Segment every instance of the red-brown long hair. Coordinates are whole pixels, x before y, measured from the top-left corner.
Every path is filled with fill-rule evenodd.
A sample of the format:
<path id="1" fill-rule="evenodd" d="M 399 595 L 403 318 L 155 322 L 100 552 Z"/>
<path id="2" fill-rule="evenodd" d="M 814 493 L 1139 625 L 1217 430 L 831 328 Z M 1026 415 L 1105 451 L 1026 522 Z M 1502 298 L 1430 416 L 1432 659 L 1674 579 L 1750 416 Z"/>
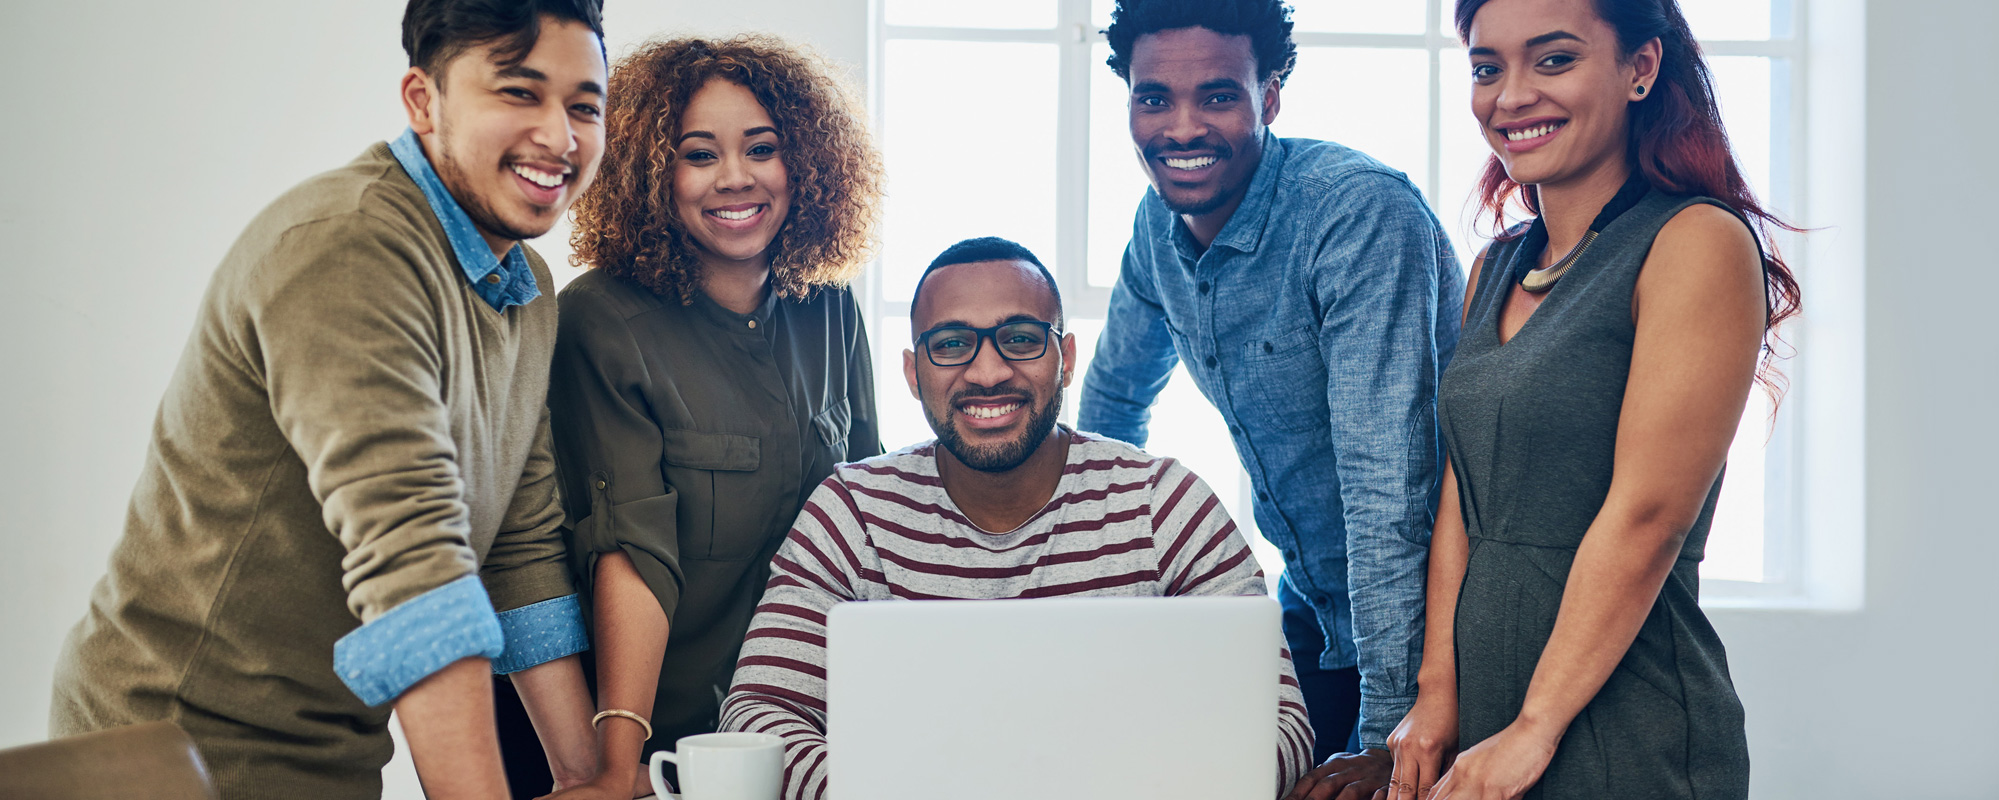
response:
<path id="1" fill-rule="evenodd" d="M 1783 345 L 1776 329 L 1801 310 L 1801 292 L 1793 273 L 1779 254 L 1771 235 L 1774 228 L 1795 232 L 1803 230 L 1776 217 L 1756 199 L 1744 180 L 1723 128 L 1709 68 L 1676 0 L 1591 0 L 1596 12 L 1617 34 L 1621 52 L 1627 57 L 1655 37 L 1662 43 L 1662 58 L 1657 82 L 1643 101 L 1630 104 L 1626 154 L 1633 168 L 1654 187 L 1666 193 L 1712 197 L 1749 222 L 1760 243 L 1766 294 L 1765 346 L 1756 378 L 1778 400 L 1786 382 L 1773 363 L 1779 357 L 1771 344 Z M 1516 202 L 1530 214 L 1539 215 L 1538 192 L 1511 180 L 1495 155 L 1484 169 L 1476 194 L 1482 214 L 1491 216 L 1495 229 L 1504 229 L 1507 206 Z M 1473 17 L 1488 0 L 1457 0 L 1454 17 L 1461 39 L 1468 43 Z"/>

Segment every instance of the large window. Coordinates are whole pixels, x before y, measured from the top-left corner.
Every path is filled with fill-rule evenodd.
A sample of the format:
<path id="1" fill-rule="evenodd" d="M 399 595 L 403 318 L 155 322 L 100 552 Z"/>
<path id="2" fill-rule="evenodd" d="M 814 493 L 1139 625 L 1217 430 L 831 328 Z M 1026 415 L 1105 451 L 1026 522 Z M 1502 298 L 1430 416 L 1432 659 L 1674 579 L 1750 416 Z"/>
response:
<path id="1" fill-rule="evenodd" d="M 1095 346 L 1137 202 L 1147 188 L 1126 128 L 1126 86 L 1105 66 L 1109 0 L 878 0 L 872 94 L 886 155 L 890 190 L 882 262 L 862 287 L 875 334 L 883 441 L 892 449 L 930 434 L 902 379 L 901 354 L 909 340 L 908 303 L 917 273 L 943 247 L 968 236 L 999 235 L 1019 241 L 1040 255 L 1059 277 L 1080 351 L 1079 382 Z M 1469 63 L 1450 22 L 1452 0 L 1294 0 L 1298 61 L 1273 130 L 1280 136 L 1329 139 L 1361 150 L 1410 176 L 1451 231 L 1461 265 L 1483 243 L 1466 203 L 1488 151 L 1469 114 Z M 1680 0 L 1709 57 L 1731 141 L 1759 197 L 1788 216 L 1802 192 L 1803 55 L 1794 0 Z M 1752 396 L 1734 447 L 1703 570 L 1711 597 L 1742 599 L 1782 594 L 1801 580 L 1791 420 L 1799 391 L 1774 415 L 1761 391 Z M 1149 450 L 1180 458 L 1212 484 L 1272 575 L 1282 567 L 1273 549 L 1256 536 L 1247 504 L 1248 482 L 1218 415 L 1181 372 L 1171 382 L 1155 411 Z M 1064 417 L 1074 419 L 1074 391 Z"/>

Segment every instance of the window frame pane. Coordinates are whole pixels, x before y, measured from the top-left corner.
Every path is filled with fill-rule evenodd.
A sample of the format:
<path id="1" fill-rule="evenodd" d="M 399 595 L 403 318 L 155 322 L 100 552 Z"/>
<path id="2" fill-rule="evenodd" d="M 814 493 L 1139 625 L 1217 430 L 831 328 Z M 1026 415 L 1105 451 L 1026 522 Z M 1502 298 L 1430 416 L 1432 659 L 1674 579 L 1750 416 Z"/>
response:
<path id="1" fill-rule="evenodd" d="M 1029 29 L 900 27 L 887 22 L 886 0 L 875 0 L 876 37 L 869 81 L 878 132 L 889 135 L 882 114 L 882 55 L 889 41 L 910 38 L 971 42 L 1011 41 L 1055 43 L 1061 48 L 1057 124 L 1056 252 L 1044 254 L 1061 285 L 1070 319 L 1103 321 L 1111 288 L 1090 281 L 1090 259 L 1107 253 L 1102 230 L 1093 238 L 1091 225 L 1112 224 L 1119 236 L 1129 230 L 1129 220 L 1091 219 L 1092 187 L 1092 112 L 1114 99 L 1090 96 L 1104 60 L 1091 49 L 1104 42 L 1097 12 L 1106 7 L 1103 0 L 1039 0 L 1055 8 L 1054 27 Z M 1791 389 L 1775 415 L 1764 452 L 1762 554 L 1762 581 L 1704 579 L 1704 603 L 1752 606 L 1767 600 L 1774 604 L 1803 594 L 1803 542 L 1796 521 L 1800 519 L 1799 448 L 1792 431 L 1808 378 L 1795 361 L 1786 366 Z M 1302 51 L 1315 47 L 1376 48 L 1419 51 L 1427 55 L 1427 160 L 1419 185 L 1456 244 L 1462 266 L 1482 243 L 1467 227 L 1471 186 L 1444 191 L 1444 123 L 1464 109 L 1445 104 L 1444 81 L 1463 53 L 1450 16 L 1453 0 L 1406 0 L 1424 5 L 1425 26 L 1423 32 L 1388 33 L 1296 31 L 1293 39 Z M 1783 218 L 1796 219 L 1795 199 L 1805 196 L 1803 45 L 1792 32 L 1801 28 L 1796 0 L 1770 0 L 1769 39 L 1700 41 L 1708 57 L 1750 56 L 1772 59 L 1769 178 L 1761 200 Z M 907 327 L 908 302 L 886 296 L 878 265 L 856 284 L 871 320 L 898 320 Z M 1793 269 L 1800 268 L 1795 237 L 1780 233 L 1775 244 L 1790 256 Z M 1237 520 L 1252 540 L 1253 521 L 1244 513 Z M 907 396 L 900 386 L 882 396 Z M 1214 476 L 1210 483 L 1232 483 L 1226 476 Z M 1073 421 L 1074 403 L 1069 403 L 1064 417 Z M 1448 169 L 1453 176 L 1463 175 L 1463 165 Z M 908 338 L 883 335 L 882 342 Z"/>

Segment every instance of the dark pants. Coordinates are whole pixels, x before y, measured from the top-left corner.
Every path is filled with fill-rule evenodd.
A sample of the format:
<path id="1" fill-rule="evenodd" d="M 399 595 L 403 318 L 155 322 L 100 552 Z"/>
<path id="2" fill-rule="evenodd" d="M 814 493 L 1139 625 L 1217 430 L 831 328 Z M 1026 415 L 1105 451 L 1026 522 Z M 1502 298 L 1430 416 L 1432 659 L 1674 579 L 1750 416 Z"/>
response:
<path id="1" fill-rule="evenodd" d="M 1326 649 L 1327 637 L 1310 605 L 1287 580 L 1279 580 L 1279 599 L 1283 608 L 1282 627 L 1292 657 L 1315 737 L 1313 764 L 1319 764 L 1334 753 L 1359 751 L 1357 722 L 1360 704 L 1359 673 L 1357 668 L 1327 669 L 1320 667 L 1320 656 Z"/>
<path id="2" fill-rule="evenodd" d="M 548 794 L 553 786 L 553 778 L 544 752 L 518 694 L 509 680 L 496 676 L 494 683 L 495 712 L 500 749 L 511 795 L 515 798 L 535 798 Z"/>

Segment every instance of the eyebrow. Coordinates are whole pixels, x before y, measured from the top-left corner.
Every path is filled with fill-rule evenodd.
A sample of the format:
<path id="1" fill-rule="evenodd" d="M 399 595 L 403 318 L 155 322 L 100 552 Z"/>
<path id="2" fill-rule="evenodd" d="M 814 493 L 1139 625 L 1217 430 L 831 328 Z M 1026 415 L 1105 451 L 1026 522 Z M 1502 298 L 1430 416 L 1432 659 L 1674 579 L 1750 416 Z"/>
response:
<path id="1" fill-rule="evenodd" d="M 500 78 L 518 78 L 545 83 L 548 79 L 546 75 L 538 70 L 519 64 L 513 64 L 499 70 L 495 75 Z"/>
<path id="2" fill-rule="evenodd" d="M 1524 49 L 1530 49 L 1557 41 L 1568 40 L 1587 44 L 1580 36 L 1561 30 L 1557 30 L 1528 39 L 1524 44 Z M 1498 52 L 1489 47 L 1471 47 L 1468 51 L 1468 56 L 1496 56 Z"/>
<path id="3" fill-rule="evenodd" d="M 1018 322 L 1048 322 L 1030 313 L 1016 313 L 999 321 L 993 327 L 1001 326 Z M 959 319 L 953 319 L 935 323 L 923 331 L 927 333 L 943 328 L 957 327 L 972 328 L 986 327 L 974 325 L 969 322 Z"/>
<path id="4" fill-rule="evenodd" d="M 690 138 L 704 138 L 714 141 L 719 141 L 714 133 L 704 130 L 686 131 L 674 141 L 676 146 Z M 779 132 L 773 126 L 759 126 L 744 130 L 743 137 L 747 138 L 767 133 L 775 135 Z"/>
<path id="5" fill-rule="evenodd" d="M 1581 43 L 1585 42 L 1580 36 L 1561 30 L 1557 30 L 1528 39 L 1525 43 L 1525 47 L 1532 48 L 1560 40 L 1571 40 Z"/>
<path id="6" fill-rule="evenodd" d="M 1196 91 L 1232 90 L 1244 91 L 1246 87 L 1239 81 L 1232 78 L 1217 78 L 1203 82 L 1196 87 Z M 1134 84 L 1131 90 L 1132 94 L 1147 93 L 1170 93 L 1171 89 L 1164 84 L 1156 81 L 1147 81 Z"/>
<path id="7" fill-rule="evenodd" d="M 536 69 L 519 64 L 515 64 L 500 69 L 495 76 L 502 79 L 520 79 L 538 82 L 549 82 L 547 75 Z M 606 94 L 602 86 L 594 81 L 585 80 L 578 83 L 577 89 L 582 92 L 603 96 Z"/>

